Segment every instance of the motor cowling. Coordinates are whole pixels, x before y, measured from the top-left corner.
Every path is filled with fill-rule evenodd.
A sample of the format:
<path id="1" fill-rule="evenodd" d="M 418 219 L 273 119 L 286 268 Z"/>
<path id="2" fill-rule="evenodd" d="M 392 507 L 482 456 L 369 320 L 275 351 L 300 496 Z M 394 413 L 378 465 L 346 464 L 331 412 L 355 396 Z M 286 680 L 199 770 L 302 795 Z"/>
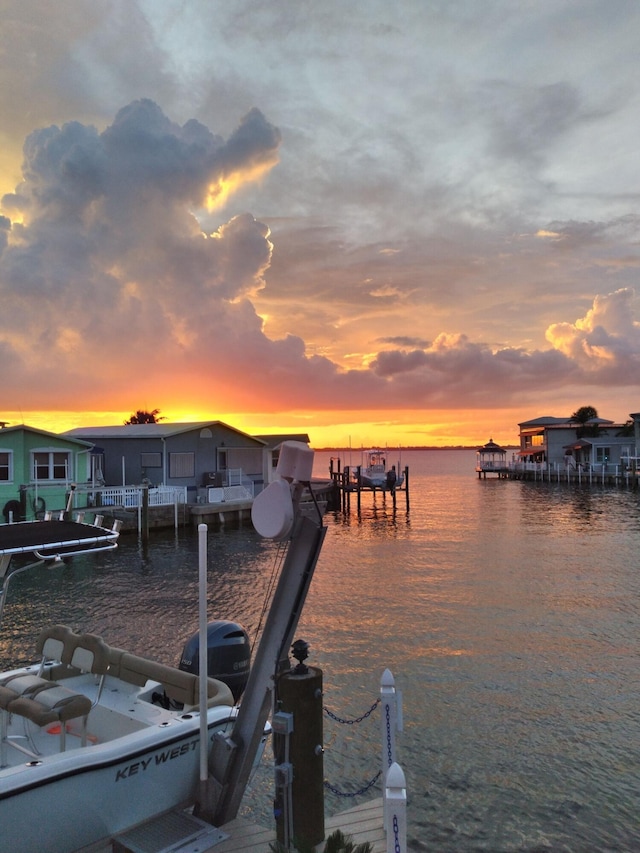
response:
<path id="1" fill-rule="evenodd" d="M 238 624 L 230 621 L 216 620 L 207 624 L 207 675 L 223 682 L 231 689 L 235 703 L 239 700 L 246 686 L 249 677 L 251 652 L 249 638 L 244 628 Z M 180 670 L 199 674 L 199 632 L 195 632 L 184 645 L 179 665 Z"/>

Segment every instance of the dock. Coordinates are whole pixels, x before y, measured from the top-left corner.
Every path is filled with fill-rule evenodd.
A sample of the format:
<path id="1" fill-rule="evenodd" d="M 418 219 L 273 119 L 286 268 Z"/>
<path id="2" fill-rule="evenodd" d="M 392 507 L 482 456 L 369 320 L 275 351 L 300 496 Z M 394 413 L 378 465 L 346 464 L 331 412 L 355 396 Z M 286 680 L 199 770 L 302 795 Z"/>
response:
<path id="1" fill-rule="evenodd" d="M 162 815 L 142 826 L 123 833 L 116 837 L 84 848 L 74 853 L 160 853 L 170 850 L 174 853 L 249 853 L 267 853 L 277 840 L 275 827 L 267 828 L 255 824 L 244 818 L 237 818 L 217 830 L 213 827 L 205 827 L 202 822 L 185 812 Z M 339 829 L 356 844 L 371 843 L 373 853 L 386 853 L 387 847 L 383 823 L 383 799 L 380 797 L 325 818 L 325 838 Z M 320 844 L 316 849 L 320 852 L 325 844 Z"/>
<path id="2" fill-rule="evenodd" d="M 379 493 L 385 502 L 388 494 L 391 501 L 393 512 L 397 507 L 398 495 L 404 495 L 406 509 L 407 513 L 410 508 L 409 479 L 409 469 L 407 465 L 402 471 L 402 485 L 391 487 L 393 488 L 373 487 L 364 485 L 360 476 L 360 466 L 352 467 L 346 466 L 342 469 L 338 462 L 337 470 L 331 467 L 330 472 L 332 488 L 332 493 L 329 504 L 331 509 L 340 510 L 344 513 L 349 513 L 351 509 L 351 496 L 355 496 L 357 510 L 360 514 L 363 495 L 371 494 L 375 497 Z"/>
<path id="3" fill-rule="evenodd" d="M 569 467 L 556 463 L 523 463 L 518 462 L 503 465 L 493 464 L 484 464 L 475 468 L 479 479 L 485 479 L 492 474 L 502 479 L 583 486 L 610 487 L 619 487 L 637 491 L 640 486 L 640 473 L 638 469 L 616 465 L 597 465 Z"/>
<path id="4" fill-rule="evenodd" d="M 329 835 L 338 828 L 356 844 L 371 842 L 374 853 L 386 853 L 386 838 L 383 827 L 383 799 L 379 798 L 362 805 L 354 807 L 325 820 L 325 837 Z M 229 838 L 213 847 L 203 851 L 203 853 L 264 853 L 269 850 L 269 845 L 276 843 L 276 829 L 263 829 L 241 819 L 237 819 L 222 829 L 230 834 Z M 319 845 L 317 849 L 321 850 L 324 845 Z"/>

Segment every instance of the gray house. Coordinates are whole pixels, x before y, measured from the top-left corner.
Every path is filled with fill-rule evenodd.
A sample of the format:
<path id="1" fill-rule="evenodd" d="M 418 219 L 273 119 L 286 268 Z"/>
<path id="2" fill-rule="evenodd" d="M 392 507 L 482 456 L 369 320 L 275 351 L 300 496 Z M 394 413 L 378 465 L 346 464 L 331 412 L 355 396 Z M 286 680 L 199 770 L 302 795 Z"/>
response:
<path id="1" fill-rule="evenodd" d="M 594 418 L 582 424 L 569 417 L 544 416 L 520 423 L 520 449 L 517 454 L 522 462 L 536 462 L 575 468 L 579 466 L 584 469 L 603 470 L 609 466 L 628 465 L 630 460 L 635 454 L 635 440 L 625 424 L 601 418 Z"/>
<path id="2" fill-rule="evenodd" d="M 240 475 L 245 483 L 251 480 L 256 494 L 268 483 L 271 465 L 271 455 L 267 450 L 265 442 L 219 421 L 190 423 L 171 423 L 131 424 L 116 426 L 76 428 L 66 432 L 66 436 L 93 443 L 93 456 L 102 457 L 100 478 L 105 485 L 136 485 L 147 482 L 154 486 L 162 485 L 187 487 L 188 503 L 194 503 L 207 487 L 221 487 L 234 484 Z"/>

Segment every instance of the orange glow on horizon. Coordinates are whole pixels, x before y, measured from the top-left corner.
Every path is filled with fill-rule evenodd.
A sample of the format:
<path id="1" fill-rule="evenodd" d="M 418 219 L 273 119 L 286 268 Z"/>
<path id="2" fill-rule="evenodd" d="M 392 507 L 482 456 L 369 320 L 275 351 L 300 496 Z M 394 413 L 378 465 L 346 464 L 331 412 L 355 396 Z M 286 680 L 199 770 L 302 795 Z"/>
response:
<path id="1" fill-rule="evenodd" d="M 2 412 L 0 418 L 12 426 L 23 424 L 54 433 L 61 433 L 78 427 L 122 425 L 139 407 L 150 411 L 157 407 L 165 423 L 188 423 L 206 421 L 220 421 L 247 434 L 307 434 L 313 447 L 359 448 L 364 447 L 481 446 L 491 438 L 502 446 L 518 444 L 517 422 L 528 414 L 519 412 L 473 411 L 395 412 L 393 420 L 380 421 L 376 412 L 338 412 L 334 411 L 274 413 L 204 412 L 154 401 L 154 406 L 136 405 L 127 410 L 93 411 L 48 411 Z"/>

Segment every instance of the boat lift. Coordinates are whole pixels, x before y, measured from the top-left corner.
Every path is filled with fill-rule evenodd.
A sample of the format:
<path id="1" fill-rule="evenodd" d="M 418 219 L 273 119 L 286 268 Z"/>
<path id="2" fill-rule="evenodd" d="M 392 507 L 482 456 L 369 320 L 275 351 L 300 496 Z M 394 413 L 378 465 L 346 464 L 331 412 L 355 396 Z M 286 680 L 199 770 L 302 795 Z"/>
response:
<path id="1" fill-rule="evenodd" d="M 312 494 L 310 487 L 314 451 L 301 442 L 288 441 L 283 443 L 277 470 L 278 478 L 256 497 L 252 510 L 254 526 L 261 535 L 281 542 L 288 541 L 287 553 L 234 727 L 230 734 L 216 733 L 209 757 L 209 774 L 204 801 L 199 804 L 199 815 L 216 826 L 222 826 L 236 817 L 253 768 L 255 756 L 272 706 L 277 676 L 290 667 L 288 655 L 310 585 L 326 532 L 319 505 L 300 502 L 305 488 Z"/>

